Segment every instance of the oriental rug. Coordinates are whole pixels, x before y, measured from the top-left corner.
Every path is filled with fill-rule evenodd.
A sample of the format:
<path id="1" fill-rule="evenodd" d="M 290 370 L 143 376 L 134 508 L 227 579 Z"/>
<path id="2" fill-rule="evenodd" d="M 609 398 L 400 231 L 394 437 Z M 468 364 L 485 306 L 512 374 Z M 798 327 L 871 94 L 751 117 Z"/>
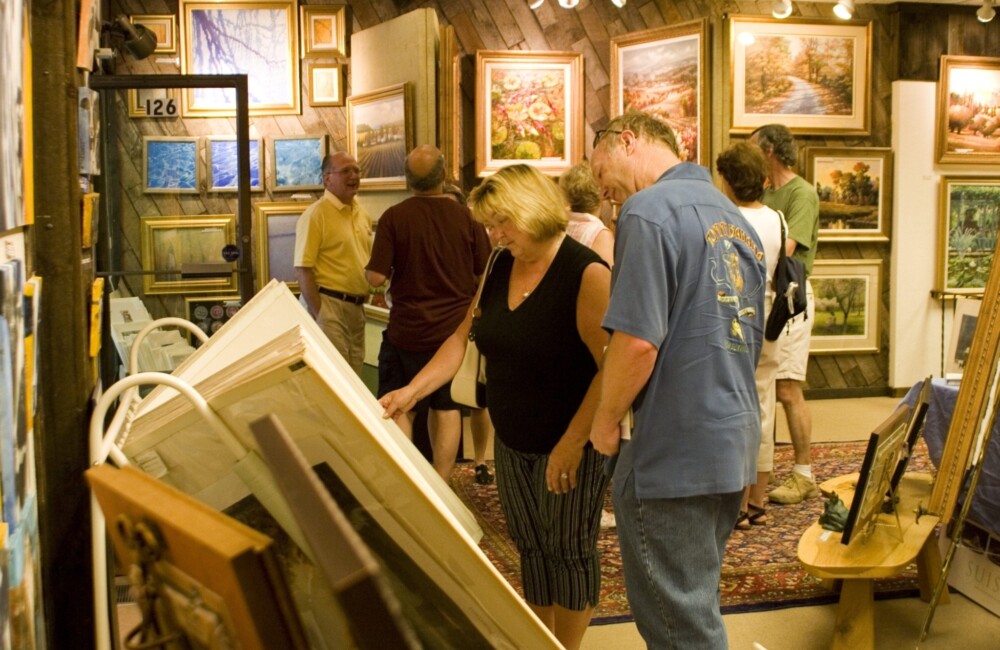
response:
<path id="1" fill-rule="evenodd" d="M 723 614 L 822 604 L 836 602 L 838 596 L 827 589 L 819 580 L 806 573 L 796 558 L 796 549 L 800 536 L 823 512 L 824 498 L 818 497 L 795 505 L 769 505 L 767 510 L 769 522 L 746 531 L 735 530 L 727 547 L 721 582 L 721 601 Z M 500 507 L 495 484 L 485 486 L 475 483 L 472 464 L 457 466 L 452 478 L 452 484 L 459 496 L 472 509 L 484 532 L 480 547 L 489 559 L 519 593 L 521 585 L 518 554 L 509 537 Z M 632 620 L 627 600 L 616 532 L 614 528 L 601 531 L 598 544 L 602 557 L 602 595 L 594 616 L 593 624 L 615 623 Z M 813 444 L 813 472 L 821 481 L 860 470 L 867 442 Z M 895 578 L 875 580 L 876 598 L 908 597 L 918 594 L 916 567 L 912 566 Z M 793 452 L 791 445 L 778 445 L 774 454 L 779 483 L 791 471 Z M 908 466 L 908 471 L 933 471 L 925 446 L 921 439 Z M 611 510 L 610 495 L 606 507 Z"/>

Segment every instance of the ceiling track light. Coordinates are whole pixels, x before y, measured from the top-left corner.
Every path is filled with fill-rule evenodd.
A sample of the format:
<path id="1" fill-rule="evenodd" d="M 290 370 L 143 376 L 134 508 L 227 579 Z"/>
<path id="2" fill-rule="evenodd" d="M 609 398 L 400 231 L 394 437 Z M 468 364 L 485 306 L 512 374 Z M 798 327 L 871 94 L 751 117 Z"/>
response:
<path id="1" fill-rule="evenodd" d="M 993 6 L 992 0 L 983 0 L 982 6 L 977 10 L 976 15 L 979 21 L 983 23 L 988 23 L 996 16 L 996 12 Z"/>
<path id="2" fill-rule="evenodd" d="M 853 17 L 854 9 L 854 0 L 839 0 L 836 4 L 833 10 L 835 15 L 839 18 L 847 21 Z"/>
<path id="3" fill-rule="evenodd" d="M 791 15 L 792 11 L 792 7 L 791 0 L 776 0 L 772 5 L 772 16 L 776 19 L 784 19 Z"/>
<path id="4" fill-rule="evenodd" d="M 529 7 L 531 10 L 535 10 L 543 5 L 545 0 L 529 0 Z"/>
<path id="5" fill-rule="evenodd" d="M 562 8 L 569 9 L 575 8 L 579 4 L 580 0 L 557 0 L 558 3 Z M 544 4 L 545 0 L 528 0 L 529 9 L 533 10 L 537 10 Z M 623 8 L 626 4 L 628 0 L 611 0 L 611 3 L 618 8 Z"/>

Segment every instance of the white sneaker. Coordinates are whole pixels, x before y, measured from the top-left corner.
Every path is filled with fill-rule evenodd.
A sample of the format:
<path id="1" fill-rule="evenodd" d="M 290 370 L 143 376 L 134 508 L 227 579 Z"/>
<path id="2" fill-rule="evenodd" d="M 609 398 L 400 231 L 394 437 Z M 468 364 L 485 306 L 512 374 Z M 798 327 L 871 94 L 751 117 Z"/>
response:
<path id="1" fill-rule="evenodd" d="M 602 510 L 601 514 L 600 527 L 602 529 L 616 528 L 616 521 L 614 513 L 607 510 Z"/>

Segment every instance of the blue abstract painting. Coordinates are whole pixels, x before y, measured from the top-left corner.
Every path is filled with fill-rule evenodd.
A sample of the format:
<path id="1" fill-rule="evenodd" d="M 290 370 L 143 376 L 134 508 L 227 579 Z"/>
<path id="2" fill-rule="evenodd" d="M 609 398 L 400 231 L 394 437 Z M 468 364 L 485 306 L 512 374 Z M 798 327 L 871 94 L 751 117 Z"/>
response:
<path id="1" fill-rule="evenodd" d="M 273 140 L 274 188 L 299 189 L 322 187 L 322 160 L 325 154 L 324 136 Z"/>
<path id="2" fill-rule="evenodd" d="M 182 191 L 197 192 L 197 140 L 161 140 L 147 139 L 145 143 L 146 152 L 145 165 L 146 176 L 145 185 L 146 191 Z"/>
<path id="3" fill-rule="evenodd" d="M 209 147 L 210 173 L 209 186 L 211 190 L 220 191 L 229 190 L 236 191 L 238 187 L 237 143 L 235 139 L 230 140 L 214 139 L 209 141 Z M 261 190 L 260 157 L 260 140 L 249 140 L 250 180 L 249 185 L 251 190 Z"/>

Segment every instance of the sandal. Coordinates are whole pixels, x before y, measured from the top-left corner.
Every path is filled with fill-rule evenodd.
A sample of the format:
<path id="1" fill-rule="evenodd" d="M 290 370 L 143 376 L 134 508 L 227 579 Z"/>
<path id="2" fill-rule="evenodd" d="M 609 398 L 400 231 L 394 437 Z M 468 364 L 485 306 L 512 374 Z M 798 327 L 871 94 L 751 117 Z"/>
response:
<path id="1" fill-rule="evenodd" d="M 488 467 L 484 464 L 481 464 L 475 467 L 475 483 L 482 485 L 488 485 L 493 483 L 494 477 L 489 471 Z"/>
<path id="2" fill-rule="evenodd" d="M 749 503 L 746 515 L 748 526 L 763 526 L 767 524 L 767 513 L 766 508 Z"/>
<path id="3" fill-rule="evenodd" d="M 750 530 L 752 525 L 748 511 L 743 511 L 741 510 L 738 518 L 734 526 L 734 530 Z"/>

